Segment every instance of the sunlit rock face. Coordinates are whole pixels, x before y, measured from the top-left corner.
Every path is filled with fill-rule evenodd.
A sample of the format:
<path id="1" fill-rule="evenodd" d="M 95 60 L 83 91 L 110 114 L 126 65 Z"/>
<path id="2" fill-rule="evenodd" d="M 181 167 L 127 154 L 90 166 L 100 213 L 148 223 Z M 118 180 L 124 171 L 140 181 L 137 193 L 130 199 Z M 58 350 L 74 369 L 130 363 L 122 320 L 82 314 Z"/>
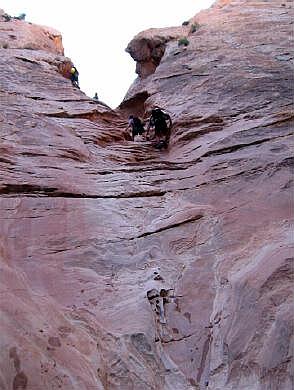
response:
<path id="1" fill-rule="evenodd" d="M 114 111 L 73 88 L 67 74 L 70 60 L 64 57 L 60 38 L 54 39 L 43 28 L 18 20 L 8 20 L 2 11 L 0 18 L 0 173 L 0 254 L 1 258 L 0 389 L 66 389 L 177 390 L 196 389 L 225 390 L 288 390 L 292 389 L 293 313 L 293 253 L 291 232 L 293 181 L 293 112 L 293 56 L 291 42 L 293 35 L 293 11 L 291 2 L 241 1 L 220 1 L 209 10 L 196 15 L 185 27 L 141 32 L 129 46 L 131 55 L 138 61 L 153 63 L 152 71 L 139 75 L 119 109 Z M 150 142 L 130 142 L 125 132 L 127 114 L 135 112 L 146 115 L 155 104 L 169 111 L 174 122 L 168 151 L 157 152 Z M 161 43 L 156 51 L 150 51 L 143 57 L 138 39 Z M 187 37 L 188 46 L 178 45 L 178 40 Z"/>
<path id="2" fill-rule="evenodd" d="M 182 34 L 185 34 L 185 28 L 181 27 L 174 27 L 176 28 L 154 29 L 150 29 L 146 31 L 139 33 L 129 44 L 126 50 L 132 57 L 136 62 L 136 72 L 140 78 L 145 78 L 152 74 L 155 70 L 159 64 L 163 56 L 165 51 L 166 43 L 173 39 L 180 38 Z"/>
<path id="3" fill-rule="evenodd" d="M 49 53 L 58 54 L 64 54 L 62 43 L 62 38 L 60 33 L 52 28 L 34 25 L 31 23 L 26 23 L 10 16 L 0 9 L 1 30 L 0 33 L 0 48 L 4 48 L 32 50 L 43 50 Z"/>

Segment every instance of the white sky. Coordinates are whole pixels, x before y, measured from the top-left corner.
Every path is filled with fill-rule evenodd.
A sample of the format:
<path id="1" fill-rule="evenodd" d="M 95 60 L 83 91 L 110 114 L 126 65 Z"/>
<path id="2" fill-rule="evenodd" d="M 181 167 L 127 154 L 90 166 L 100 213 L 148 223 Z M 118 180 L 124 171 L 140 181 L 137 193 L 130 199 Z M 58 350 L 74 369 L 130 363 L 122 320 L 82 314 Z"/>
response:
<path id="1" fill-rule="evenodd" d="M 65 55 L 71 58 L 79 71 L 81 89 L 92 98 L 97 91 L 99 99 L 114 108 L 119 105 L 131 84 L 136 77 L 135 70 L 135 63 L 128 53 L 124 51 L 131 39 L 139 32 L 149 28 L 168 27 L 181 25 L 183 21 L 188 20 L 200 10 L 210 6 L 215 0 L 103 0 L 85 0 L 81 1 L 75 0 L 0 0 L 0 7 L 13 17 L 22 13 L 26 13 L 26 20 L 34 23 L 53 27 L 62 33 Z"/>

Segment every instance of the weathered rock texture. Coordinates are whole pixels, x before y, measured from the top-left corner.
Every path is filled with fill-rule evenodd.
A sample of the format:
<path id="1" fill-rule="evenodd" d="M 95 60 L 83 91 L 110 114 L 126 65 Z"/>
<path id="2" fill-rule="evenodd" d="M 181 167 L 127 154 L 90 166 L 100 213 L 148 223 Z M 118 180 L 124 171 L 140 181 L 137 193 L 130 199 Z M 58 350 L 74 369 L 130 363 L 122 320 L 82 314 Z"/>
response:
<path id="1" fill-rule="evenodd" d="M 64 389 L 179 390 L 208 388 L 212 390 L 288 390 L 292 389 L 293 317 L 293 252 L 290 226 L 293 188 L 292 124 L 293 58 L 291 43 L 293 36 L 293 11 L 291 1 L 222 1 L 191 19 L 189 26 L 140 33 L 127 49 L 139 61 L 138 78 L 130 89 L 120 109 L 115 111 L 88 98 L 64 77 L 70 61 L 62 56 L 63 51 L 58 33 L 51 35 L 41 28 L 16 20 L 0 22 L 0 127 L 1 131 L 0 160 L 0 232 L 1 240 L 0 389 Z M 174 124 L 168 152 L 156 152 L 149 143 L 131 143 L 123 133 L 128 112 L 148 112 L 155 103 L 170 111 Z M 190 40 L 188 47 L 178 46 L 178 38 L 185 36 Z"/>

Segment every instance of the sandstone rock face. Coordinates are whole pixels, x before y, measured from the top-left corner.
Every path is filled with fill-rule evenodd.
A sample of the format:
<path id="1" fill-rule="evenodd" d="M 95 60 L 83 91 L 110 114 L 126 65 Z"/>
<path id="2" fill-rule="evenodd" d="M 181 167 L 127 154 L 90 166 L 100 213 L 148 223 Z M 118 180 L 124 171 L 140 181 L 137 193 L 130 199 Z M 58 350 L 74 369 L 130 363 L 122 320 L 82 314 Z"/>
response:
<path id="1" fill-rule="evenodd" d="M 140 78 L 145 78 L 154 72 L 160 62 L 165 50 L 166 43 L 172 39 L 180 38 L 182 34 L 184 34 L 186 29 L 182 27 L 177 27 L 175 28 L 155 29 L 151 29 L 138 34 L 129 44 L 126 50 L 133 58 L 136 62 L 136 72 Z"/>
<path id="2" fill-rule="evenodd" d="M 293 112 L 293 56 L 291 49 L 293 11 L 291 2 L 239 1 L 218 1 L 214 7 L 195 16 L 188 26 L 140 33 L 129 46 L 129 51 L 148 71 L 143 71 L 128 92 L 120 110 L 113 111 L 103 104 L 88 98 L 64 76 L 70 60 L 62 56 L 63 50 L 42 28 L 20 21 L 0 21 L 0 38 L 7 43 L 0 51 L 0 172 L 0 256 L 1 260 L 0 331 L 0 389 L 69 389 L 175 390 L 198 389 L 225 390 L 290 390 L 293 385 L 292 355 L 293 351 L 293 237 L 290 230 L 293 202 Z M 170 111 L 174 123 L 169 150 L 157 152 L 150 142 L 130 142 L 125 135 L 126 115 L 131 112 L 147 113 L 154 104 Z M 178 46 L 178 39 L 184 35 L 190 41 L 188 46 Z M 31 48 L 24 47 L 28 37 L 34 37 Z"/>
<path id="3" fill-rule="evenodd" d="M 64 53 L 62 42 L 62 38 L 59 32 L 51 28 L 34 25 L 30 23 L 25 23 L 15 18 L 11 18 L 0 9 L 0 18 L 2 26 L 0 33 L 0 48 L 24 49 L 31 50 L 33 49 L 44 50 L 50 53 L 63 55 Z"/>

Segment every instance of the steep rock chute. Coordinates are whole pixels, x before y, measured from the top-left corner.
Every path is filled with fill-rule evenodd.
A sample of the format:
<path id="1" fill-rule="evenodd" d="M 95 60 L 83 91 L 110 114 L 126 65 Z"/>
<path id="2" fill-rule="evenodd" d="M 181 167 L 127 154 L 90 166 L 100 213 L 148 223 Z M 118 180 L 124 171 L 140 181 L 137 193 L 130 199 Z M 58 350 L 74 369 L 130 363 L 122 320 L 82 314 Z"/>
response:
<path id="1" fill-rule="evenodd" d="M 138 77 L 118 110 L 112 110 L 102 103 L 88 98 L 63 75 L 62 66 L 71 60 L 64 57 L 58 32 L 47 34 L 48 29 L 17 20 L 9 20 L 0 12 L 0 132 L 0 219 L 1 292 L 0 297 L 0 389 L 103 389 L 178 390 L 182 389 L 245 390 L 288 390 L 292 387 L 291 344 L 293 333 L 291 302 L 293 283 L 293 253 L 291 232 L 293 176 L 293 115 L 292 111 L 293 55 L 288 46 L 292 32 L 293 8 L 290 2 L 218 1 L 212 8 L 193 17 L 187 26 L 151 32 L 155 36 L 160 36 L 164 45 L 151 72 Z M 134 111 L 143 114 L 155 105 L 161 106 L 171 113 L 174 124 L 169 150 L 161 153 L 153 149 L 149 143 L 134 143 L 124 138 L 127 114 Z M 190 43 L 179 47 L 178 38 L 185 36 Z M 151 37 L 148 31 L 140 34 L 140 39 Z"/>

